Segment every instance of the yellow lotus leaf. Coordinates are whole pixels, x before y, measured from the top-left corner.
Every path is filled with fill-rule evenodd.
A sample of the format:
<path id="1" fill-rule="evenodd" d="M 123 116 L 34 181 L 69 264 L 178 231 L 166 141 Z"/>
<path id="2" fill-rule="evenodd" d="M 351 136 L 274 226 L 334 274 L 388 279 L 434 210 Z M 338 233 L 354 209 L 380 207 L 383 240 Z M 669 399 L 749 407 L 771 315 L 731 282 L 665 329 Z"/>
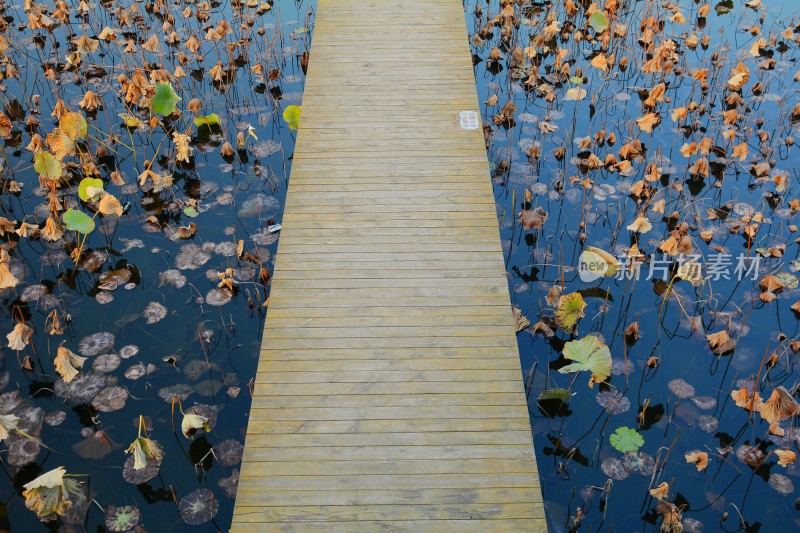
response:
<path id="1" fill-rule="evenodd" d="M 75 145 L 73 140 L 65 133 L 58 128 L 55 128 L 52 133 L 47 135 L 47 143 L 54 155 L 58 160 L 62 160 L 66 157 L 75 154 Z"/>
<path id="2" fill-rule="evenodd" d="M 683 107 L 680 107 L 673 109 L 671 113 L 671 117 L 674 122 L 677 122 L 684 119 L 687 115 L 687 108 Z"/>
<path id="3" fill-rule="evenodd" d="M 86 120 L 81 113 L 75 112 L 67 112 L 59 119 L 59 130 L 64 132 L 64 134 L 72 140 L 78 140 L 86 136 L 88 128 L 88 125 Z"/>
<path id="4" fill-rule="evenodd" d="M 97 51 L 99 44 L 99 40 L 91 38 L 85 35 L 71 41 L 76 45 L 79 52 L 85 55 Z"/>
<path id="5" fill-rule="evenodd" d="M 732 70 L 732 75 L 727 82 L 730 87 L 734 89 L 741 89 L 744 84 L 748 81 L 750 74 L 749 69 L 741 62 Z"/>
<path id="6" fill-rule="evenodd" d="M 104 215 L 114 215 L 121 217 L 123 213 L 123 207 L 117 198 L 110 194 L 105 194 L 98 203 L 98 210 Z"/>
<path id="7" fill-rule="evenodd" d="M 23 323 L 19 322 L 15 326 L 13 330 L 7 335 L 8 343 L 8 347 L 14 350 L 22 350 L 27 346 L 33 333 L 33 329 Z"/>
<path id="8" fill-rule="evenodd" d="M 200 429 L 208 430 L 208 418 L 195 414 L 184 414 L 181 426 L 182 433 L 187 438 L 192 438 L 195 432 Z"/>
<path id="9" fill-rule="evenodd" d="M 8 414 L 4 415 L 0 415 L 0 443 L 9 436 L 11 431 L 15 430 L 17 428 L 17 424 L 20 419 L 16 416 L 12 414 Z"/>
<path id="10" fill-rule="evenodd" d="M 590 64 L 594 67 L 604 72 L 608 69 L 608 57 L 604 54 L 597 54 L 592 60 Z"/>
<path id="11" fill-rule="evenodd" d="M 72 505 L 71 498 L 73 494 L 80 494 L 84 490 L 79 482 L 73 479 L 63 477 L 66 473 L 64 467 L 57 467 L 24 485 L 25 490 L 23 494 L 26 507 L 34 512 L 44 522 L 52 521 L 56 516 L 63 516 Z"/>
<path id="12" fill-rule="evenodd" d="M 10 271 L 6 263 L 0 263 L 0 289 L 15 287 L 19 282 L 19 281 Z"/>
<path id="13" fill-rule="evenodd" d="M 87 358 L 75 354 L 67 348 L 60 346 L 57 351 L 57 355 L 54 360 L 55 368 L 58 373 L 66 383 L 70 382 L 77 376 L 79 372 Z"/>
<path id="14" fill-rule="evenodd" d="M 41 235 L 45 237 L 48 241 L 54 242 L 60 240 L 64 234 L 64 230 L 62 226 L 51 216 L 47 220 L 43 229 L 41 229 Z"/>
<path id="15" fill-rule="evenodd" d="M 177 132 L 173 132 L 173 141 L 175 142 L 177 154 L 175 160 L 189 163 L 192 152 L 192 149 L 190 145 L 190 137 L 191 136 Z"/>
<path id="16" fill-rule="evenodd" d="M 145 468 L 150 460 L 161 461 L 164 456 L 163 448 L 157 442 L 145 437 L 138 437 L 125 452 L 134 454 L 134 469 L 139 470 Z"/>
<path id="17" fill-rule="evenodd" d="M 630 231 L 637 232 L 643 234 L 647 233 L 652 229 L 652 225 L 649 220 L 646 216 L 639 216 L 626 228 Z"/>

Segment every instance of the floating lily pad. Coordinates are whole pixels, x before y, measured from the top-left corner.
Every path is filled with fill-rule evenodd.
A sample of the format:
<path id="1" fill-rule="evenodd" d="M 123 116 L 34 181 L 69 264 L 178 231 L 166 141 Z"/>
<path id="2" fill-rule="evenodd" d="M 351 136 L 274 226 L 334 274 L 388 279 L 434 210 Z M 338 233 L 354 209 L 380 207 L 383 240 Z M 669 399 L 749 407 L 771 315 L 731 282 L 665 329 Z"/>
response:
<path id="1" fill-rule="evenodd" d="M 124 479 L 129 483 L 137 485 L 145 483 L 158 475 L 161 463 L 161 461 L 153 460 L 148 461 L 145 467 L 138 470 L 134 468 L 135 459 L 133 455 L 129 455 L 124 464 L 122 474 Z"/>
<path id="2" fill-rule="evenodd" d="M 220 306 L 224 305 L 228 303 L 232 300 L 232 296 L 229 290 L 221 289 L 215 289 L 210 290 L 206 295 L 205 300 L 209 305 Z"/>
<path id="3" fill-rule="evenodd" d="M 119 349 L 119 354 L 122 359 L 127 359 L 136 355 L 139 353 L 139 348 L 135 345 L 127 345 Z"/>
<path id="4" fill-rule="evenodd" d="M 635 452 L 644 445 L 644 438 L 634 429 L 622 426 L 616 429 L 609 439 L 612 446 L 620 452 Z"/>
<path id="5" fill-rule="evenodd" d="M 38 301 L 41 297 L 49 292 L 48 288 L 42 284 L 34 284 L 36 285 L 31 285 L 25 288 L 20 296 L 20 301 L 27 302 Z"/>
<path id="6" fill-rule="evenodd" d="M 91 357 L 110 351 L 113 347 L 115 340 L 115 336 L 109 332 L 99 332 L 85 337 L 81 339 L 78 345 L 78 350 L 82 356 Z"/>
<path id="7" fill-rule="evenodd" d="M 150 302 L 146 307 L 142 314 L 142 315 L 146 320 L 148 324 L 153 324 L 158 322 L 165 318 L 167 314 L 167 308 L 161 304 L 157 302 Z"/>
<path id="8" fill-rule="evenodd" d="M 106 528 L 112 532 L 126 532 L 133 529 L 139 523 L 141 516 L 138 507 L 134 506 L 124 506 L 118 507 L 113 505 L 109 505 L 106 511 L 105 524 Z"/>
<path id="9" fill-rule="evenodd" d="M 232 499 L 236 497 L 236 494 L 239 480 L 240 472 L 239 470 L 234 468 L 230 476 L 229 477 L 221 478 L 218 482 L 218 486 L 222 488 L 225 493 L 227 497 Z"/>
<path id="10" fill-rule="evenodd" d="M 193 525 L 201 525 L 213 519 L 219 509 L 218 501 L 210 490 L 202 488 L 194 491 L 181 498 L 178 510 L 181 518 L 186 524 Z"/>
<path id="11" fill-rule="evenodd" d="M 610 375 L 612 362 L 611 360 L 610 351 L 606 345 L 595 336 L 591 335 L 579 340 L 567 342 L 564 346 L 563 353 L 565 358 L 576 362 L 565 366 L 559 369 L 559 373 L 566 373 L 582 371 L 591 371 L 594 382 L 601 382 L 606 380 Z"/>
<path id="12" fill-rule="evenodd" d="M 41 445 L 36 441 L 24 436 L 20 436 L 9 442 L 6 454 L 5 459 L 11 466 L 20 467 L 35 461 L 41 451 Z"/>
<path id="13" fill-rule="evenodd" d="M 61 378 L 55 382 L 54 389 L 56 396 L 67 399 L 73 402 L 82 404 L 90 402 L 92 398 L 104 388 L 106 384 L 106 378 L 104 374 L 93 372 L 82 373 L 67 384 Z"/>
<path id="14" fill-rule="evenodd" d="M 299 126 L 299 122 L 301 113 L 301 107 L 296 105 L 291 105 L 286 107 L 283 113 L 283 118 L 287 123 L 292 130 L 297 130 Z"/>
<path id="15" fill-rule="evenodd" d="M 654 468 L 655 468 L 655 462 L 653 457 L 643 452 L 626 452 L 623 457 L 623 464 L 628 471 L 634 472 L 647 477 L 651 476 Z"/>
<path id="16" fill-rule="evenodd" d="M 601 471 L 614 480 L 624 480 L 629 476 L 629 472 L 625 467 L 623 463 L 620 459 L 613 457 L 605 458 L 601 463 Z"/>
<path id="17" fill-rule="evenodd" d="M 191 395 L 194 390 L 192 386 L 187 384 L 176 384 L 171 386 L 162 388 L 158 390 L 158 395 L 164 402 L 170 403 L 173 401 L 173 397 L 177 396 L 181 401 L 185 401 Z"/>
<path id="18" fill-rule="evenodd" d="M 187 281 L 187 279 L 179 270 L 175 269 L 170 269 L 163 272 L 159 273 L 159 287 L 166 285 L 171 285 L 179 289 L 184 287 Z"/>
<path id="19" fill-rule="evenodd" d="M 115 385 L 102 390 L 92 399 L 92 406 L 99 411 L 104 412 L 111 412 L 119 410 L 125 407 L 125 404 L 129 396 L 126 388 Z"/>
<path id="20" fill-rule="evenodd" d="M 220 465 L 227 467 L 233 466 L 241 463 L 244 449 L 244 445 L 236 439 L 227 439 L 222 441 L 214 447 L 214 454 Z"/>
<path id="21" fill-rule="evenodd" d="M 75 453 L 81 457 L 92 459 L 101 459 L 116 450 L 122 447 L 111 438 L 107 431 L 104 430 L 94 431 L 89 428 L 84 429 L 88 429 L 90 434 L 83 440 L 73 445 L 72 448 Z"/>
<path id="22" fill-rule="evenodd" d="M 631 401 L 618 390 L 600 391 L 596 396 L 596 401 L 610 414 L 620 414 L 628 411 L 631 406 Z"/>
<path id="23" fill-rule="evenodd" d="M 196 269 L 204 265 L 211 259 L 211 255 L 196 244 L 192 243 L 181 246 L 179 254 L 176 257 L 176 267 L 180 270 L 187 270 Z"/>
<path id="24" fill-rule="evenodd" d="M 44 423 L 52 427 L 60 426 L 65 420 L 67 415 L 65 411 L 57 410 L 47 413 L 44 418 Z"/>
<path id="25" fill-rule="evenodd" d="M 171 83 L 163 83 L 155 85 L 155 93 L 150 102 L 152 110 L 157 113 L 167 116 L 175 112 L 177 104 L 181 99 L 173 88 Z"/>
<path id="26" fill-rule="evenodd" d="M 112 372 L 120 366 L 121 359 L 117 354 L 111 353 L 103 354 L 96 357 L 92 362 L 92 369 L 97 372 L 102 372 L 107 373 Z"/>
<path id="27" fill-rule="evenodd" d="M 770 475 L 768 482 L 769 486 L 778 492 L 784 495 L 788 495 L 793 493 L 795 489 L 791 478 L 781 474 L 775 473 Z"/>
<path id="28" fill-rule="evenodd" d="M 679 378 L 671 380 L 668 384 L 668 387 L 677 397 L 685 399 L 694 396 L 695 392 L 694 387 L 684 380 Z"/>

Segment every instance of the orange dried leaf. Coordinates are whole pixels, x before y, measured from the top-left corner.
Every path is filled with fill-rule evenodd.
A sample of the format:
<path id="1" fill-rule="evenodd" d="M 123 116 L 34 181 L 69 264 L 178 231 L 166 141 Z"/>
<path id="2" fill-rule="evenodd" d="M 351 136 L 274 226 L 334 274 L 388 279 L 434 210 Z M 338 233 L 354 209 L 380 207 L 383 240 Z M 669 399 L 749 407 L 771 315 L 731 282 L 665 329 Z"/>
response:
<path id="1" fill-rule="evenodd" d="M 761 405 L 759 411 L 762 417 L 771 424 L 785 420 L 797 414 L 800 414 L 800 405 L 788 391 L 784 387 L 780 386 L 773 391 L 768 400 Z"/>
<path id="2" fill-rule="evenodd" d="M 741 62 L 732 70 L 732 75 L 727 82 L 730 87 L 734 89 L 741 89 L 748 80 L 750 75 L 749 69 Z"/>
<path id="3" fill-rule="evenodd" d="M 742 388 L 732 392 L 731 395 L 737 406 L 747 409 L 749 411 L 753 411 L 760 410 L 763 404 L 760 396 L 758 392 L 749 390 L 746 388 Z M 751 391 L 753 394 L 751 397 Z"/>
<path id="4" fill-rule="evenodd" d="M 685 454 L 685 458 L 688 463 L 693 463 L 696 467 L 698 471 L 702 471 L 707 467 L 708 463 L 708 453 L 701 451 L 696 451 Z"/>
<path id="5" fill-rule="evenodd" d="M 652 133 L 653 129 L 659 122 L 659 117 L 654 113 L 649 113 L 636 120 L 637 126 L 643 131 L 647 133 Z"/>
<path id="6" fill-rule="evenodd" d="M 654 488 L 649 491 L 650 495 L 657 499 L 657 500 L 661 501 L 669 497 L 669 490 L 670 488 L 668 482 L 662 482 L 658 487 Z"/>
<path id="7" fill-rule="evenodd" d="M 788 450 L 779 449 L 774 452 L 778 457 L 778 465 L 786 467 L 794 463 L 797 457 L 794 451 Z"/>

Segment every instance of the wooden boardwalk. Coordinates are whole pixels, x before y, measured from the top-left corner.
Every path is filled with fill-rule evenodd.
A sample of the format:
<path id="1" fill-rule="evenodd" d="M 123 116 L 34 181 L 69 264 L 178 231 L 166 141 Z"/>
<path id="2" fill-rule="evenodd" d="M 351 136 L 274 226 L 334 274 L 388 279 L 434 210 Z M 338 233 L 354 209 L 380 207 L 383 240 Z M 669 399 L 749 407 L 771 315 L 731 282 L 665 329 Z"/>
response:
<path id="1" fill-rule="evenodd" d="M 232 531 L 367 532 L 379 531 L 454 532 L 546 531 L 543 509 L 482 129 L 461 129 L 459 111 L 479 111 L 462 5 L 459 0 L 319 0 L 307 81 L 246 442 Z"/>

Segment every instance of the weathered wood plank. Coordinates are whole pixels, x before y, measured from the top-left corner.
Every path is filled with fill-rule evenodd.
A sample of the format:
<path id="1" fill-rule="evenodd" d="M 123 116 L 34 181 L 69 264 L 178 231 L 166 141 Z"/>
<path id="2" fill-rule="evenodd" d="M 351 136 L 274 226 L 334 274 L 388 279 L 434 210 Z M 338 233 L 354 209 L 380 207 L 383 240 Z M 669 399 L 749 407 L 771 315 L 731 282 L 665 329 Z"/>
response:
<path id="1" fill-rule="evenodd" d="M 462 4 L 454 0 L 319 0 L 301 116 L 272 283 L 232 531 L 427 532 L 546 531 L 544 514 L 498 230 L 483 131 L 460 129 L 458 112 L 479 110 Z"/>

